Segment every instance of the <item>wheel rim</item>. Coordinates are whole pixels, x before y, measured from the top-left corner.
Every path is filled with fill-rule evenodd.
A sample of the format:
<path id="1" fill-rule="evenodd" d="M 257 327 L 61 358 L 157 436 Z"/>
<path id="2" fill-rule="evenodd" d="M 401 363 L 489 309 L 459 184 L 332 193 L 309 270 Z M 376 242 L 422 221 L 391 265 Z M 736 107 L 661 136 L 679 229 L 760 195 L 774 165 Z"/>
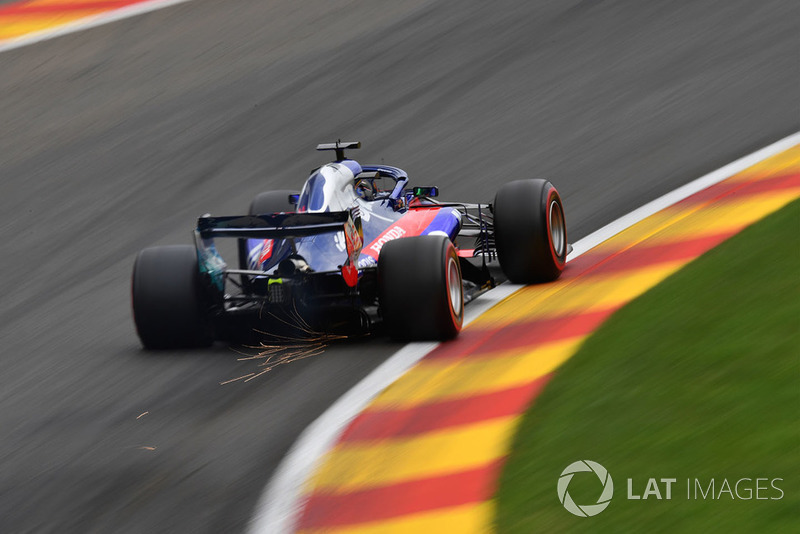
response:
<path id="1" fill-rule="evenodd" d="M 462 311 L 463 289 L 462 284 L 460 283 L 458 267 L 456 260 L 451 257 L 448 261 L 447 276 L 447 282 L 451 308 L 453 311 L 456 318 L 460 320 Z"/>
<path id="2" fill-rule="evenodd" d="M 550 204 L 548 212 L 550 235 L 551 242 L 555 253 L 559 257 L 563 256 L 566 246 L 566 232 L 563 212 L 560 205 L 556 200 L 552 200 Z"/>

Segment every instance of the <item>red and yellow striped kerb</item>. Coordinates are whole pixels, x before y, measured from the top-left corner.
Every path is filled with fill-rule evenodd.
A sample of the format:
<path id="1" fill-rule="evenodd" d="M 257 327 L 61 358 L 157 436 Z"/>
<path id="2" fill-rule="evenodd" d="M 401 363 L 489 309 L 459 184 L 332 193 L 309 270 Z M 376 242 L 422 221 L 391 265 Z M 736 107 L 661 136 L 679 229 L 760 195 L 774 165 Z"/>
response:
<path id="1" fill-rule="evenodd" d="M 88 18 L 135 4 L 144 3 L 149 0 L 97 0 L 93 1 L 79 0 L 31 0 L 0 5 L 0 44 L 29 35 L 53 29 Z"/>
<path id="2" fill-rule="evenodd" d="M 660 282 L 699 255 L 800 196 L 800 145 L 650 216 L 569 263 L 559 282 L 523 288 L 485 313 L 465 329 L 457 340 L 442 344 L 376 398 L 349 426 L 308 483 L 298 529 L 302 532 L 390 533 L 397 532 L 486 532 L 492 529 L 494 509 L 492 496 L 520 418 L 553 373 L 611 313 Z"/>

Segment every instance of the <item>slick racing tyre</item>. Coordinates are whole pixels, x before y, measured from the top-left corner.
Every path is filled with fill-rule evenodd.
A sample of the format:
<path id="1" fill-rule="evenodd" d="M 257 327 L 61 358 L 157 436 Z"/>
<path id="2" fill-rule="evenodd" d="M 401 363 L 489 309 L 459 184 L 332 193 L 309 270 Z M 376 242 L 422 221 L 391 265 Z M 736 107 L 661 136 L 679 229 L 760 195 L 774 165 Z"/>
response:
<path id="1" fill-rule="evenodd" d="M 284 212 L 292 212 L 296 211 L 296 206 L 290 202 L 289 197 L 298 193 L 297 191 L 287 190 L 278 190 L 259 193 L 252 201 L 248 211 L 248 215 L 260 215 Z M 240 269 L 249 269 L 247 258 L 247 239 L 240 239 L 238 242 L 238 251 L 239 265 Z"/>
<path id="2" fill-rule="evenodd" d="M 209 346 L 213 341 L 213 335 L 202 298 L 196 249 L 189 245 L 149 247 L 140 252 L 135 261 L 132 278 L 132 303 L 134 319 L 140 340 L 146 349 L 191 348 Z"/>
<path id="3" fill-rule="evenodd" d="M 454 246 L 446 236 L 418 236 L 390 241 L 381 248 L 378 264 L 379 303 L 382 315 L 392 338 L 400 340 L 444 340 L 454 338 L 461 329 L 463 321 L 464 299 L 461 270 Z"/>
<path id="4" fill-rule="evenodd" d="M 559 277 L 565 266 L 568 246 L 567 241 L 566 223 L 562 201 L 555 187 L 548 181 L 541 179 L 528 179 L 511 182 L 502 186 L 497 192 L 493 206 L 495 241 L 498 257 L 502 270 L 512 283 L 523 284 L 551 281 Z"/>

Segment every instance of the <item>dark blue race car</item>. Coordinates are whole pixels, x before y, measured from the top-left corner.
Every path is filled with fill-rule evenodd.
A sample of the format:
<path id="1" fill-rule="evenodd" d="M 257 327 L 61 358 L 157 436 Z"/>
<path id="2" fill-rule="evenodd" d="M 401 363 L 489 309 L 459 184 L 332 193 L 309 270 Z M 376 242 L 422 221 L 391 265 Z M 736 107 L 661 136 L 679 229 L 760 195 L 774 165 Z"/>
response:
<path id="1" fill-rule="evenodd" d="M 256 195 L 246 216 L 201 217 L 194 232 L 195 245 L 146 248 L 137 255 L 132 276 L 133 315 L 139 337 L 147 349 L 208 346 L 216 339 L 233 341 L 259 331 L 283 336 L 287 328 L 306 332 L 340 332 L 349 335 L 371 331 L 380 326 L 394 338 L 407 340 L 446 339 L 456 336 L 462 327 L 465 302 L 496 283 L 486 263 L 497 259 L 505 276 L 513 283 L 535 283 L 557 279 L 564 267 L 568 248 L 563 204 L 557 191 L 548 181 L 539 179 L 518 180 L 501 186 L 491 205 L 438 201 L 438 187 L 412 187 L 404 170 L 386 165 L 363 165 L 346 157 L 343 150 L 360 148 L 358 141 L 318 145 L 317 150 L 335 150 L 335 160 L 311 172 L 301 191 L 271 191 Z M 230 268 L 214 244 L 219 236 L 238 239 L 238 268 Z"/>

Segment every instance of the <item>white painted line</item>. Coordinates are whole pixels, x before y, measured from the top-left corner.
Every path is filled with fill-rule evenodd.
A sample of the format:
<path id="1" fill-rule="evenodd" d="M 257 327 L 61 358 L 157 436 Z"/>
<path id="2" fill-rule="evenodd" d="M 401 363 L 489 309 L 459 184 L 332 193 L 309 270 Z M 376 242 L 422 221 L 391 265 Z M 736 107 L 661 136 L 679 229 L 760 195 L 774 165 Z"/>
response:
<path id="1" fill-rule="evenodd" d="M 718 183 L 770 157 L 786 150 L 800 143 L 800 132 L 796 132 L 768 146 L 741 158 L 670 192 L 646 204 L 624 216 L 612 222 L 575 243 L 573 251 L 568 259 L 573 259 L 613 236 L 621 232 L 640 221 L 700 191 Z"/>
<path id="2" fill-rule="evenodd" d="M 276 470 L 258 504 L 249 528 L 250 533 L 293 533 L 298 514 L 303 504 L 302 489 L 305 482 L 318 467 L 326 452 L 333 447 L 349 422 L 359 414 L 373 398 L 404 374 L 429 352 L 437 346 L 437 342 L 409 343 L 393 355 L 341 397 L 304 430 Z"/>
<path id="3" fill-rule="evenodd" d="M 410 369 L 439 343 L 410 343 L 398 351 L 341 397 L 310 425 L 303 432 L 279 465 L 258 502 L 248 530 L 251 534 L 285 534 L 293 532 L 303 503 L 303 486 L 319 465 L 323 457 L 335 444 L 346 427 L 368 404 L 371 400 Z M 761 161 L 800 143 L 800 131 L 693 181 L 635 210 L 575 243 L 574 248 L 568 259 L 572 260 L 597 245 L 647 217 L 684 199 L 691 195 L 734 175 Z M 474 300 L 465 312 L 465 323 L 471 322 L 495 304 L 503 300 L 524 286 L 502 284 Z"/>
<path id="4" fill-rule="evenodd" d="M 409 343 L 389 358 L 341 397 L 305 429 L 276 470 L 257 508 L 249 530 L 254 533 L 275 533 L 292 532 L 297 513 L 302 505 L 302 486 L 319 465 L 326 452 L 332 448 L 346 427 L 368 404 L 371 400 L 405 373 L 427 354 L 438 346 L 438 342 Z M 479 296 L 465 310 L 464 325 L 468 324 L 493 306 L 520 289 L 522 285 L 502 284 L 496 288 Z"/>
<path id="5" fill-rule="evenodd" d="M 12 50 L 69 34 L 74 33 L 160 9 L 187 2 L 192 0 L 150 0 L 96 15 L 84 18 L 62 25 L 7 40 L 0 41 L 0 53 Z"/>

